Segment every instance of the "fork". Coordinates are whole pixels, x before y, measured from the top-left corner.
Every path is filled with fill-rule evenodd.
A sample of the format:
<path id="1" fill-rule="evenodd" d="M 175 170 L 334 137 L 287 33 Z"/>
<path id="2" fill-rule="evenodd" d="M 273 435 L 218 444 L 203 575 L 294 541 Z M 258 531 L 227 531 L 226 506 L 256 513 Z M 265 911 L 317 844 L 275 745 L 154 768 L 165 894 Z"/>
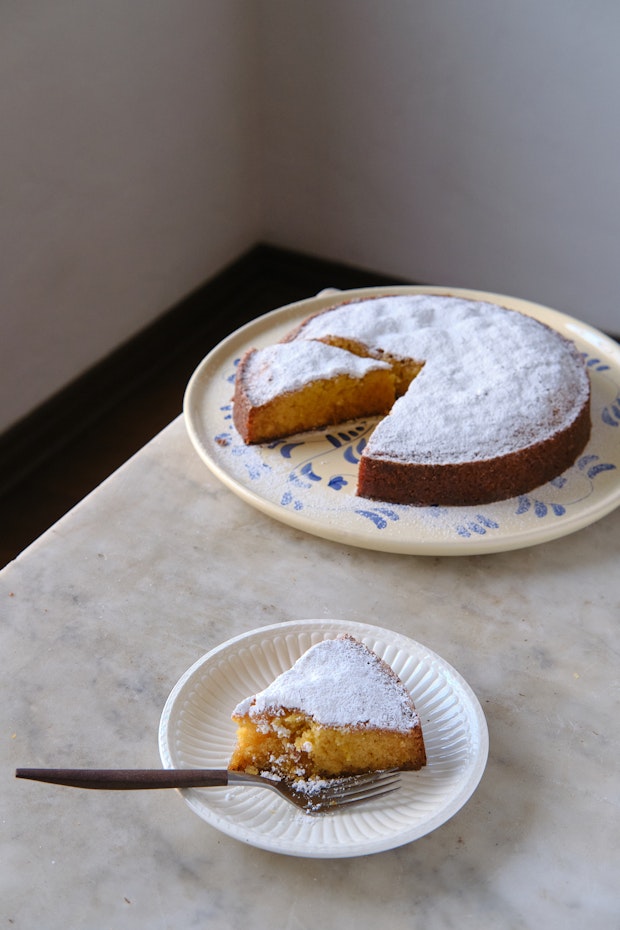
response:
<path id="1" fill-rule="evenodd" d="M 58 769 L 18 768 L 15 773 L 17 778 L 82 788 L 128 790 L 163 788 L 186 788 L 243 785 L 263 787 L 274 791 L 291 803 L 308 813 L 321 813 L 386 795 L 398 789 L 400 785 L 398 769 L 389 769 L 342 777 L 294 782 L 262 775 L 253 775 L 221 769 L 140 769 L 134 770 L 112 769 Z"/>

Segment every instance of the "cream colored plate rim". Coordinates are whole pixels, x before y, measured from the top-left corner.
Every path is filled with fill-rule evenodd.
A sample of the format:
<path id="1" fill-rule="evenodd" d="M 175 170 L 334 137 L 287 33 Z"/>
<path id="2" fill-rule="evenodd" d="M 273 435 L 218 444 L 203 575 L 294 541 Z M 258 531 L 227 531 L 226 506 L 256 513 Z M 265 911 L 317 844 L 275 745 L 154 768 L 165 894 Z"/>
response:
<path id="1" fill-rule="evenodd" d="M 615 430 L 600 421 L 600 406 L 620 391 L 620 346 L 593 327 L 550 308 L 508 296 L 461 288 L 392 286 L 330 292 L 274 310 L 234 332 L 211 351 L 193 372 L 184 396 L 184 418 L 190 440 L 201 459 L 225 486 L 258 510 L 283 523 L 329 540 L 370 549 L 416 555 L 467 555 L 498 552 L 532 546 L 566 536 L 597 521 L 615 509 L 620 502 L 620 426 Z M 610 469 L 592 482 L 574 468 L 576 491 L 560 519 L 555 516 L 553 496 L 562 504 L 561 492 L 544 487 L 541 502 L 533 491 L 531 512 L 517 519 L 518 499 L 472 508 L 443 508 L 438 521 L 434 509 L 387 505 L 396 520 L 388 519 L 380 532 L 376 524 L 351 512 L 323 506 L 323 488 L 314 491 L 312 506 L 301 509 L 283 506 L 278 493 L 258 485 L 238 470 L 232 451 L 214 441 L 224 401 L 232 397 L 230 374 L 236 361 L 248 347 L 273 343 L 304 318 L 341 300 L 383 295 L 413 293 L 447 294 L 474 300 L 485 300 L 529 314 L 572 340 L 592 359 L 599 359 L 604 372 L 590 368 L 593 385 L 593 431 L 582 460 L 595 459 Z M 283 468 L 277 454 L 266 446 L 251 447 L 269 467 Z M 385 509 L 375 502 L 367 502 L 379 520 Z M 539 518 L 543 509 L 547 517 Z"/>
<path id="2" fill-rule="evenodd" d="M 267 684 L 315 642 L 347 632 L 363 641 L 398 672 L 411 691 L 423 728 L 429 764 L 419 772 L 402 773 L 403 787 L 389 797 L 342 811 L 316 816 L 306 815 L 268 790 L 248 788 L 191 789 L 180 792 L 191 809 L 206 822 L 228 836 L 255 847 L 287 855 L 315 858 L 353 857 L 384 851 L 416 840 L 441 826 L 458 812 L 473 794 L 484 772 L 488 755 L 488 732 L 485 717 L 474 692 L 460 674 L 436 653 L 409 637 L 381 627 L 349 621 L 312 619 L 290 621 L 249 631 L 220 644 L 192 665 L 175 685 L 163 709 L 159 731 L 160 755 L 165 768 L 196 767 L 225 767 L 235 742 L 235 727 L 229 716 L 238 701 Z"/>

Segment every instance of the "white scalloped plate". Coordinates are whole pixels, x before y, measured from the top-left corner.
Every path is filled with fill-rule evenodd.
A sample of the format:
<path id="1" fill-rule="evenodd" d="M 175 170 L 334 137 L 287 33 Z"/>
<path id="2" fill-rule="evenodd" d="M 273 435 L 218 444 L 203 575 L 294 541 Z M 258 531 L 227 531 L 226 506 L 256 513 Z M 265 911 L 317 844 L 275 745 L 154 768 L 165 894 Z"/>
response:
<path id="1" fill-rule="evenodd" d="M 240 841 L 272 852 L 312 858 L 334 858 L 359 856 L 394 848 L 422 837 L 446 822 L 468 801 L 482 777 L 488 754 L 488 734 L 485 717 L 474 693 L 458 672 L 432 651 L 408 637 L 374 626 L 339 620 L 302 620 L 269 626 L 237 636 L 201 657 L 181 678 L 172 691 L 163 710 L 159 732 L 160 755 L 165 768 L 225 768 L 235 743 L 235 726 L 230 713 L 241 699 L 263 688 L 315 643 L 348 631 L 390 664 L 411 692 L 422 724 L 428 763 L 422 771 L 402 773 L 402 788 L 389 796 L 348 809 L 320 815 L 307 815 L 266 789 L 239 787 L 188 789 L 181 792 L 192 810 L 218 830 Z"/>
<path id="2" fill-rule="evenodd" d="M 620 346 L 593 328 L 559 312 L 515 298 L 472 290 L 422 287 L 384 287 L 327 294 L 289 305 L 259 318 L 226 338 L 200 363 L 189 382 L 183 403 L 186 428 L 196 451 L 213 473 L 234 493 L 259 510 L 281 522 L 326 539 L 369 549 L 419 555 L 467 555 L 511 550 L 543 543 L 582 529 L 615 509 L 620 503 Z M 231 403 L 237 361 L 247 348 L 275 343 L 307 316 L 344 299 L 391 293 L 421 293 L 448 294 L 492 302 L 531 315 L 573 340 L 586 358 L 592 382 L 592 435 L 587 447 L 572 468 L 546 485 L 518 498 L 475 507 L 421 507 L 387 504 L 355 496 L 359 455 L 375 420 L 360 420 L 332 429 L 295 436 L 289 440 L 247 447 L 232 424 Z"/>

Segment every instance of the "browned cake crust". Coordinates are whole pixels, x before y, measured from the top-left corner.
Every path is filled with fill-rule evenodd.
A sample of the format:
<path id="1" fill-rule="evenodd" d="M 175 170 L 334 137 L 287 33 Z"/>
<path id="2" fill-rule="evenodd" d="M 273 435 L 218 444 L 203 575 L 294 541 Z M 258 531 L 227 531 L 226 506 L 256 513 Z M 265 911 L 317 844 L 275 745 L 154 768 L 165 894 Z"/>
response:
<path id="1" fill-rule="evenodd" d="M 587 443 L 591 432 L 589 396 L 575 420 L 566 430 L 557 433 L 544 442 L 537 443 L 528 448 L 493 459 L 446 465 L 402 463 L 367 456 L 361 457 L 358 474 L 358 494 L 366 498 L 422 506 L 454 506 L 484 504 L 525 494 L 552 479 L 572 465 Z"/>

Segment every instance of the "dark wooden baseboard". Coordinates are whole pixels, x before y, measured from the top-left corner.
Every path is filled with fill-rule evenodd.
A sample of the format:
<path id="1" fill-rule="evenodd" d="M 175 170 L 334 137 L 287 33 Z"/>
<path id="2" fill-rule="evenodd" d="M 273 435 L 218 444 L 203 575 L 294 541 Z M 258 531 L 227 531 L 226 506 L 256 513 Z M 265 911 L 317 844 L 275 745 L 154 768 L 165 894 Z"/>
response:
<path id="1" fill-rule="evenodd" d="M 242 325 L 275 308 L 313 295 L 323 288 L 332 286 L 343 289 L 388 284 L 412 283 L 372 272 L 266 245 L 257 245 L 138 334 L 0 436 L 0 495 L 5 494 L 35 471 L 99 419 L 183 356 L 194 366 L 222 339 Z"/>
<path id="2" fill-rule="evenodd" d="M 277 307 L 312 296 L 325 287 L 345 289 L 384 285 L 417 283 L 260 243 L 142 331 L 0 436 L 0 497 L 35 472 L 135 392 L 142 390 L 182 358 L 188 376 L 206 354 L 226 336 L 244 324 Z"/>

